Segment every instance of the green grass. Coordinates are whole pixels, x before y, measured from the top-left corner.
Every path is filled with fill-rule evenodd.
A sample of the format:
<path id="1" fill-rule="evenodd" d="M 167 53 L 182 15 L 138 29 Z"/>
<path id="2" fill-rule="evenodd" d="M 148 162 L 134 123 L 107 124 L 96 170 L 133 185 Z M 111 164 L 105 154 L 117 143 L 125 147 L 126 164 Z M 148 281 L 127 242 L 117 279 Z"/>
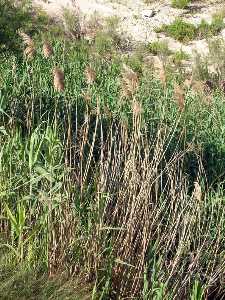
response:
<path id="1" fill-rule="evenodd" d="M 224 121 L 225 117 L 224 94 L 218 90 L 213 92 L 211 105 L 207 105 L 200 96 L 189 90 L 185 92 L 185 108 L 181 113 L 174 95 L 174 86 L 177 76 L 171 74 L 171 81 L 164 87 L 155 74 L 144 65 L 141 53 L 137 51 L 133 57 L 125 58 L 118 49 L 117 39 L 112 39 L 108 45 L 108 36 L 99 36 L 90 44 L 82 39 L 70 40 L 64 36 L 56 37 L 50 32 L 48 36 L 55 53 L 49 60 L 44 58 L 42 52 L 43 39 L 41 34 L 34 35 L 36 52 L 32 61 L 21 56 L 7 50 L 0 58 L 0 229 L 0 294 L 3 299 L 81 299 L 116 299 L 120 298 L 149 299 L 201 299 L 201 294 L 208 295 L 214 291 L 219 298 L 224 294 L 224 288 L 219 281 L 224 275 L 224 199 L 224 170 L 225 136 Z M 65 72 L 65 91 L 61 93 L 55 91 L 53 86 L 52 69 L 56 64 Z M 88 84 L 85 75 L 85 68 L 90 65 L 96 74 L 96 79 L 93 84 Z M 138 76 L 123 67 L 124 61 L 137 72 Z M 122 92 L 124 88 L 133 90 L 126 98 Z"/>

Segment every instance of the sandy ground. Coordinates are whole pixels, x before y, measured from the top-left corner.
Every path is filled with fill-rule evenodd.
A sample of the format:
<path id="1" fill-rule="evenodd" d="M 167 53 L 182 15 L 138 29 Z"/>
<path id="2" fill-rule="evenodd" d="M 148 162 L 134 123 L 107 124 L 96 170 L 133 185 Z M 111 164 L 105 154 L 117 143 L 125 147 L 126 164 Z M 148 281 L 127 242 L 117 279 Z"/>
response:
<path id="1" fill-rule="evenodd" d="M 218 11 L 223 7 L 225 8 L 225 3 L 218 1 L 194 1 L 193 4 L 189 10 L 184 10 L 172 8 L 170 0 L 155 1 L 154 3 L 148 5 L 144 4 L 142 0 L 61 0 L 34 0 L 35 4 L 42 7 L 49 15 L 60 18 L 62 17 L 63 8 L 67 8 L 71 10 L 78 10 L 81 15 L 89 17 L 96 13 L 101 18 L 113 16 L 119 17 L 120 23 L 120 31 L 133 41 L 138 42 L 146 42 L 144 43 L 160 40 L 166 40 L 171 50 L 176 51 L 181 49 L 190 55 L 196 51 L 204 55 L 208 53 L 208 48 L 206 40 L 193 41 L 187 45 L 184 45 L 172 39 L 167 37 L 163 34 L 158 34 L 153 30 L 163 24 L 168 24 L 174 21 L 176 17 L 180 16 L 193 24 L 199 24 L 203 18 L 208 22 L 211 22 L 212 14 Z M 223 31 L 221 35 L 225 38 L 225 31 Z"/>

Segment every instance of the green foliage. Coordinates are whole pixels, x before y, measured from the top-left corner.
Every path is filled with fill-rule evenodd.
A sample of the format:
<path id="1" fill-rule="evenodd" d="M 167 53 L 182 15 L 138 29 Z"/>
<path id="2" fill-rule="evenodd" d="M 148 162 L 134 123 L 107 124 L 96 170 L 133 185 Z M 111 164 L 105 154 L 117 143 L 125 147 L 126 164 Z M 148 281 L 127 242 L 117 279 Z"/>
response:
<path id="1" fill-rule="evenodd" d="M 172 0 L 172 6 L 176 8 L 183 9 L 187 7 L 191 2 L 191 0 Z"/>
<path id="2" fill-rule="evenodd" d="M 21 43 L 19 40 L 17 32 L 20 29 L 28 33 L 34 33 L 38 29 L 43 29 L 48 21 L 46 15 L 40 12 L 40 13 L 34 15 L 31 5 L 26 1 L 22 1 L 18 3 L 14 1 L 8 0 L 0 0 L 0 49 L 7 49 L 18 50 Z"/>
<path id="3" fill-rule="evenodd" d="M 204 291 L 200 284 L 198 280 L 195 280 L 194 283 L 190 297 L 191 300 L 200 300 L 204 299 Z"/>

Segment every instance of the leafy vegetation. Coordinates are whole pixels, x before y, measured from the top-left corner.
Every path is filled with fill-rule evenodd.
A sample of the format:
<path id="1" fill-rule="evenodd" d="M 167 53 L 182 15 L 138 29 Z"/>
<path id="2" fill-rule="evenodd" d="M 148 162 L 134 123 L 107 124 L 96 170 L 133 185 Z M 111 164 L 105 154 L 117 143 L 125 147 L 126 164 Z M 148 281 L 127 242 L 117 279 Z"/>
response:
<path id="1" fill-rule="evenodd" d="M 140 52 L 127 58 L 122 55 L 117 37 L 111 32 L 109 44 L 104 31 L 98 32 L 90 43 L 81 36 L 68 34 L 68 26 L 65 34 L 58 37 L 50 27 L 47 36 L 41 32 L 32 36 L 25 34 L 26 25 L 16 37 L 24 46 L 24 58 L 19 47 L 19 54 L 6 50 L 0 57 L 0 262 L 0 294 L 3 299 L 85 299 L 117 299 L 121 298 L 148 299 L 201 299 L 205 297 L 221 298 L 224 294 L 224 236 L 225 222 L 224 201 L 225 135 L 224 124 L 225 114 L 223 92 L 220 88 L 207 92 L 203 82 L 191 82 L 189 89 L 182 86 L 183 79 L 171 74 L 169 82 L 163 64 L 158 72 L 146 66 Z"/>

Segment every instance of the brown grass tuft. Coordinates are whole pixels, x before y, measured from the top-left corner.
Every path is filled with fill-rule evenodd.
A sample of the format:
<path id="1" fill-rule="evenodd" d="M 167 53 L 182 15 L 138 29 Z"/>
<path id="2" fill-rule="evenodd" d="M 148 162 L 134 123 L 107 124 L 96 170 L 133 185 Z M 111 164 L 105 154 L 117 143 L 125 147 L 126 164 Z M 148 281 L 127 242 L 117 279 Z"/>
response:
<path id="1" fill-rule="evenodd" d="M 51 45 L 48 41 L 45 41 L 43 45 L 43 54 L 45 58 L 48 58 L 53 55 L 53 49 Z"/>
<path id="2" fill-rule="evenodd" d="M 208 105 L 210 105 L 212 102 L 212 93 L 214 86 L 213 82 L 212 82 L 208 80 L 204 82 L 202 81 L 193 81 L 192 85 L 191 86 L 194 92 L 198 95 L 199 95 L 202 101 L 203 102 Z"/>
<path id="3" fill-rule="evenodd" d="M 64 79 L 64 75 L 63 71 L 56 67 L 53 70 L 53 76 L 54 86 L 55 90 L 59 92 L 63 92 L 65 88 Z"/>

